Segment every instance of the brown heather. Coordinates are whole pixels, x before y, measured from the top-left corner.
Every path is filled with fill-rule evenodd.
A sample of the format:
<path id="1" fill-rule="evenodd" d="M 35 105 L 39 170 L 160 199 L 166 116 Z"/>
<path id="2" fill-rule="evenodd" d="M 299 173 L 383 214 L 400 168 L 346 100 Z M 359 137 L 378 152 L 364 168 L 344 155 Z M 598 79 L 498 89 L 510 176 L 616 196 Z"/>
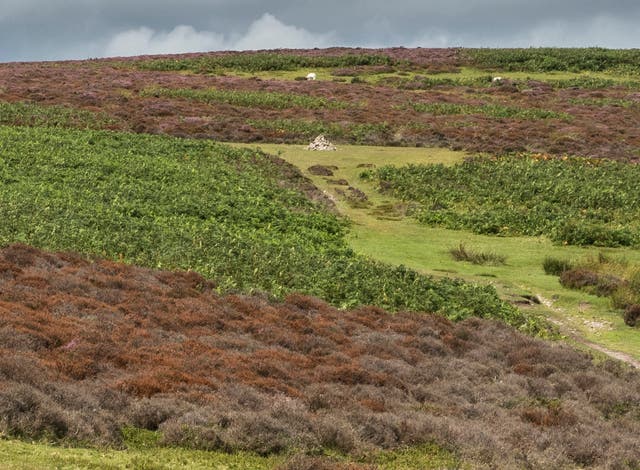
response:
<path id="1" fill-rule="evenodd" d="M 91 262 L 72 254 L 50 254 L 22 245 L 13 245 L 0 250 L 0 432 L 13 436 L 118 445 L 123 425 L 162 431 L 162 443 L 201 449 L 250 450 L 263 454 L 296 450 L 312 454 L 323 447 L 358 455 L 372 450 L 435 443 L 487 468 L 638 468 L 640 460 L 637 438 L 640 432 L 640 375 L 614 362 L 593 365 L 592 358 L 561 343 L 549 343 L 527 337 L 502 324 L 473 318 L 457 324 L 431 314 L 406 312 L 392 315 L 372 306 L 342 312 L 314 298 L 294 294 L 279 304 L 258 296 L 218 296 L 209 282 L 193 272 L 162 272 L 98 260 Z M 333 463 L 310 456 L 297 456 L 282 468 L 332 468 Z"/>

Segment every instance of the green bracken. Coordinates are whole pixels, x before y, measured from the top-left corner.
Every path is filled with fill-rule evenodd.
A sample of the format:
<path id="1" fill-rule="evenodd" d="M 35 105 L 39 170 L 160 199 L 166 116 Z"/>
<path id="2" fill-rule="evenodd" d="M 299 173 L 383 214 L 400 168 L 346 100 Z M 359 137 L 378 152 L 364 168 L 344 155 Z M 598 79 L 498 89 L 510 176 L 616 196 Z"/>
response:
<path id="1" fill-rule="evenodd" d="M 103 113 L 95 113 L 90 111 L 77 109 L 65 106 L 57 105 L 44 105 L 22 102 L 11 103 L 5 102 L 0 102 L 0 124 L 5 125 L 13 125 L 36 126 L 59 127 L 86 129 L 105 129 L 118 127 L 118 120 Z"/>
<path id="2" fill-rule="evenodd" d="M 494 118 L 510 118 L 536 120 L 539 119 L 561 119 L 567 121 L 571 120 L 572 116 L 563 112 L 558 112 L 537 108 L 523 108 L 494 104 L 475 105 L 451 103 L 427 103 L 411 102 L 410 107 L 416 111 L 422 113 L 427 113 L 437 115 L 482 115 Z"/>
<path id="3" fill-rule="evenodd" d="M 531 318 L 500 300 L 493 287 L 475 285 L 458 280 L 428 278 L 402 266 L 394 267 L 355 255 L 344 239 L 347 224 L 294 188 L 282 185 L 293 177 L 283 175 L 283 163 L 257 151 L 232 149 L 212 142 L 119 133 L 1 127 L 0 132 L 0 216 L 4 220 L 0 232 L 0 244 L 21 242 L 51 250 L 71 250 L 159 268 L 196 270 L 217 283 L 220 290 L 265 291 L 278 296 L 294 291 L 313 294 L 343 308 L 368 303 L 392 310 L 404 309 L 439 312 L 455 320 L 472 315 L 502 319 L 513 325 L 531 327 Z M 544 325 L 536 323 L 532 330 L 544 329 Z"/>
<path id="4" fill-rule="evenodd" d="M 199 73 L 220 73 L 226 70 L 249 72 L 295 70 L 311 67 L 315 68 L 384 65 L 392 65 L 398 62 L 386 55 L 378 54 L 309 55 L 304 55 L 266 52 L 268 53 L 239 53 L 212 55 L 193 58 L 157 59 L 136 61 L 135 66 L 143 70 L 176 71 L 182 71 L 187 70 Z"/>
<path id="5" fill-rule="evenodd" d="M 210 103 L 225 103 L 239 106 L 278 109 L 298 108 L 313 109 L 339 109 L 347 107 L 347 103 L 336 100 L 331 100 L 321 97 L 288 93 L 269 92 L 261 91 L 227 90 L 210 88 L 198 90 L 190 89 L 174 89 L 153 87 L 141 91 L 140 95 L 144 97 L 154 97 L 177 98 Z"/>
<path id="6" fill-rule="evenodd" d="M 637 246 L 640 242 L 640 197 L 636 189 L 640 168 L 614 161 L 573 158 L 552 158 L 543 155 L 490 158 L 472 158 L 452 167 L 437 165 L 414 165 L 402 168 L 383 167 L 373 173 L 380 187 L 405 200 L 420 203 L 413 215 L 426 224 L 454 229 L 468 229 L 478 233 L 508 236 L 523 235 L 532 236 L 545 235 L 558 243 L 578 245 L 617 246 Z"/>

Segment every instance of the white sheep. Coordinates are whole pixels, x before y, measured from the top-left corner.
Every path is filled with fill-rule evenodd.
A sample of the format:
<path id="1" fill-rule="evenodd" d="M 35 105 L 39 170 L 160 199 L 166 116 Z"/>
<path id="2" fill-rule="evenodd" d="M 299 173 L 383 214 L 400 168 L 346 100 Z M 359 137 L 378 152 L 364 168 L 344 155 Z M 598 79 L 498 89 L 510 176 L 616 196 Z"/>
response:
<path id="1" fill-rule="evenodd" d="M 316 80 L 316 73 L 310 72 L 312 73 L 309 73 L 306 77 L 307 80 Z"/>
<path id="2" fill-rule="evenodd" d="M 493 83 L 501 83 L 503 81 L 503 77 L 497 76 L 495 77 L 493 77 L 492 80 Z"/>

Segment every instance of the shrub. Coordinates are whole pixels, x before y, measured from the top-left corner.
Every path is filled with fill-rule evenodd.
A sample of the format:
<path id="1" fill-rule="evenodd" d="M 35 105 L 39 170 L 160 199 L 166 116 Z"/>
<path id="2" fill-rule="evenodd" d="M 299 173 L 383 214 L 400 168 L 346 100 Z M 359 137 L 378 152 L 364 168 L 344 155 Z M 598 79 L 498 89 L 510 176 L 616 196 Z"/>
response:
<path id="1" fill-rule="evenodd" d="M 597 286 L 599 278 L 598 273 L 585 268 L 576 268 L 561 273 L 560 282 L 565 287 L 576 289 L 580 289 L 586 287 Z"/>
<path id="2" fill-rule="evenodd" d="M 624 315 L 624 319 L 625 323 L 629 326 L 636 326 L 637 321 L 640 316 L 640 304 L 634 304 L 628 306 L 625 310 Z"/>

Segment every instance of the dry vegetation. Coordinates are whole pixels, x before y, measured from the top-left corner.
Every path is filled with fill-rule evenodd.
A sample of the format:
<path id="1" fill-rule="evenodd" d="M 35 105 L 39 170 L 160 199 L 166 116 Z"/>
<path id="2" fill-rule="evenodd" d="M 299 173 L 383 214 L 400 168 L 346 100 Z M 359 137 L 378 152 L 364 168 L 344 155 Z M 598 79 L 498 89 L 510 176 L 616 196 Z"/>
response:
<path id="1" fill-rule="evenodd" d="M 389 314 L 371 306 L 343 312 L 309 296 L 291 295 L 281 304 L 256 296 L 217 296 L 208 281 L 193 272 L 162 272 L 99 260 L 91 262 L 72 254 L 50 254 L 22 245 L 13 245 L 0 251 L 0 431 L 13 436 L 118 445 L 123 425 L 161 431 L 163 443 L 205 449 L 248 449 L 264 454 L 285 451 L 315 452 L 324 447 L 355 455 L 375 449 L 434 442 L 486 467 L 551 468 L 581 466 L 636 469 L 640 463 L 637 438 L 640 427 L 640 375 L 610 361 L 594 367 L 592 358 L 563 345 L 529 338 L 498 322 L 471 319 L 455 324 L 441 317 L 414 313 Z M 322 463 L 314 458 L 300 458 L 299 463 L 317 469 Z"/>

